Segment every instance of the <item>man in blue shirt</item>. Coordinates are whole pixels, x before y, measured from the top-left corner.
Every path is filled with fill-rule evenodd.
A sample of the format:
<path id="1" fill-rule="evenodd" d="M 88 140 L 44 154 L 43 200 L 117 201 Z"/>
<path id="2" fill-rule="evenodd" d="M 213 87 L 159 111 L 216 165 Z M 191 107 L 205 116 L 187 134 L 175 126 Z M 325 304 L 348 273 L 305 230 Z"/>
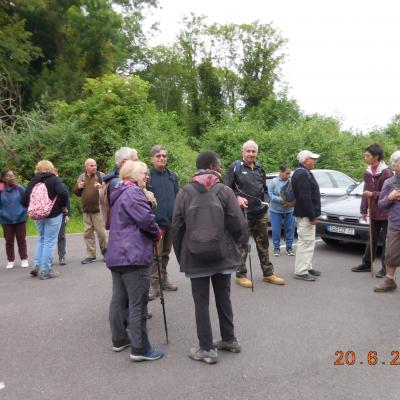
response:
<path id="1" fill-rule="evenodd" d="M 175 291 L 179 288 L 168 280 L 167 267 L 172 246 L 171 227 L 173 211 L 175 203 L 175 197 L 179 190 L 178 179 L 177 175 L 166 167 L 168 155 L 167 150 L 161 145 L 154 145 L 150 153 L 151 162 L 153 166 L 150 171 L 148 186 L 155 196 L 157 201 L 157 206 L 154 211 L 157 223 L 163 231 L 163 236 L 157 243 L 157 254 L 160 258 L 161 275 L 163 290 Z M 160 283 L 158 277 L 156 259 L 151 272 L 151 287 L 149 296 L 149 300 L 153 300 L 155 297 L 160 295 Z"/>

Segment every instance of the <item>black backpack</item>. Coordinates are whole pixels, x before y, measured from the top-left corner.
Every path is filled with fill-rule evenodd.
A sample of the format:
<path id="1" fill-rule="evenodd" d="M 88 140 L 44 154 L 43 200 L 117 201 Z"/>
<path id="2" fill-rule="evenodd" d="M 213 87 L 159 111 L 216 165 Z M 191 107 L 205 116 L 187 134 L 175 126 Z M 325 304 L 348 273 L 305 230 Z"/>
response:
<path id="1" fill-rule="evenodd" d="M 183 189 L 190 197 L 190 201 L 185 213 L 186 236 L 187 248 L 190 254 L 203 261 L 210 261 L 224 258 L 225 250 L 224 245 L 225 213 L 221 202 L 217 194 L 224 186 L 221 182 L 212 187 L 210 191 L 206 191 L 202 186 L 193 184 L 184 185 Z"/>

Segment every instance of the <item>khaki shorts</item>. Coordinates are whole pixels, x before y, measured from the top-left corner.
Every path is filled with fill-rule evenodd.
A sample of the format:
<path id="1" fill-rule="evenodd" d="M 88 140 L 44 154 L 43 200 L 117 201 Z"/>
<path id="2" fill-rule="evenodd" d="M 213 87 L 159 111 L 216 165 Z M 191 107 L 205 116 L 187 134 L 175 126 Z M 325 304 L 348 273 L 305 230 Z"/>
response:
<path id="1" fill-rule="evenodd" d="M 388 225 L 388 230 L 386 240 L 385 262 L 387 266 L 396 267 L 400 266 L 400 230 L 396 230 L 389 226 Z"/>

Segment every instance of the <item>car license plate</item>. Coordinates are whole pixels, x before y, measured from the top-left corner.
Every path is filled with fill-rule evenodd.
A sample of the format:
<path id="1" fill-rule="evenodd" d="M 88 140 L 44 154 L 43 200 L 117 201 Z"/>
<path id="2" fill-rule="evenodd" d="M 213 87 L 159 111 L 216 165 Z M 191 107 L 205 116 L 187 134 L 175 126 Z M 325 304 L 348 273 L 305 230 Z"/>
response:
<path id="1" fill-rule="evenodd" d="M 347 235 L 355 235 L 355 229 L 353 228 L 344 227 L 332 225 L 328 225 L 326 229 L 329 232 Z"/>

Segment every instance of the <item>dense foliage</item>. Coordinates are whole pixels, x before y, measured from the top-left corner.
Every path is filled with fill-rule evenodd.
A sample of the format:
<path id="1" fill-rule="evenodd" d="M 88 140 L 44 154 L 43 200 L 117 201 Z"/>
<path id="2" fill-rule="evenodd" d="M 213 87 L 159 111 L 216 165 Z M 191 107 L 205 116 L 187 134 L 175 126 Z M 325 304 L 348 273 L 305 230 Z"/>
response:
<path id="1" fill-rule="evenodd" d="M 141 159 L 147 162 L 150 148 L 155 144 L 164 144 L 169 150 L 171 167 L 185 183 L 194 171 L 194 159 L 200 150 L 212 149 L 219 154 L 225 167 L 240 156 L 242 142 L 253 138 L 260 146 L 260 159 L 268 171 L 276 171 L 280 162 L 296 166 L 296 153 L 306 147 L 321 154 L 319 167 L 339 169 L 358 179 L 362 177 L 364 168 L 363 153 L 366 146 L 374 141 L 382 144 L 388 155 L 400 145 L 400 116 L 395 116 L 387 127 L 365 134 L 341 130 L 340 122 L 330 117 L 304 114 L 296 102 L 288 98 L 282 88 L 280 69 L 284 60 L 286 40 L 272 24 L 208 24 L 206 18 L 193 15 L 183 18 L 181 31 L 172 45 L 162 45 L 151 48 L 147 45 L 143 23 L 147 10 L 157 6 L 157 0 L 5 0 L 0 2 L 0 168 L 11 167 L 24 182 L 29 179 L 38 160 L 46 158 L 54 161 L 62 178 L 72 187 L 87 157 L 96 158 L 100 170 L 107 172 L 114 168 L 114 151 L 122 145 L 137 148 Z"/>

